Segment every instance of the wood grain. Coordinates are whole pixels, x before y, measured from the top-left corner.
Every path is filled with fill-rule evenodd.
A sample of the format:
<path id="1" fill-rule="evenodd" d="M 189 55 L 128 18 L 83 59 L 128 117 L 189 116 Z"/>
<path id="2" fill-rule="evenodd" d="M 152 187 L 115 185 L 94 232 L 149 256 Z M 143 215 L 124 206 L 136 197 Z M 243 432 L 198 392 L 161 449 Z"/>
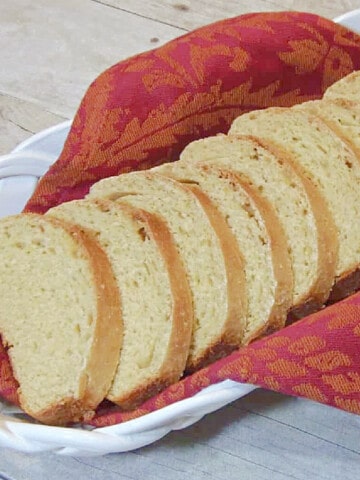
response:
<path id="1" fill-rule="evenodd" d="M 61 117 L 69 118 L 74 115 L 77 107 L 89 84 L 105 69 L 121 59 L 151 48 L 182 34 L 183 30 L 160 23 L 88 0 L 62 0 L 57 2 L 20 0 L 13 2 L 9 0 L 1 4 L 0 23 L 0 49 L 1 53 L 0 84 L 0 93 L 4 95 L 0 100 L 0 112 L 5 108 L 4 99 L 8 96 L 27 101 Z M 5 145 L 0 140 L 0 155 L 9 149 L 9 141 Z M 5 128 L 0 124 L 1 131 Z"/>
<path id="2" fill-rule="evenodd" d="M 256 12 L 290 10 L 300 10 L 319 14 L 329 18 L 333 18 L 338 15 L 351 9 L 355 2 L 343 1 L 335 2 L 331 2 L 324 0 L 313 2 L 308 1 L 302 2 L 294 0 L 257 0 L 252 2 L 232 0 L 225 1 L 221 0 L 214 0 L 210 2 L 206 0 L 199 0 L 195 1 L 187 0 L 173 0 L 165 2 L 160 0 L 154 0 L 146 3 L 145 7 L 143 0 L 133 0 L 130 2 L 126 0 L 91 0 L 99 3 L 110 5 L 121 10 L 151 19 L 159 21 L 166 24 L 190 30 L 198 27 L 224 18 L 257 11 Z"/>
<path id="3" fill-rule="evenodd" d="M 7 153 L 19 143 L 34 134 L 50 126 L 58 124 L 66 119 L 64 116 L 58 115 L 50 112 L 45 108 L 37 105 L 31 102 L 14 97 L 7 94 L 0 94 L 0 144 L 2 149 L 2 153 Z"/>

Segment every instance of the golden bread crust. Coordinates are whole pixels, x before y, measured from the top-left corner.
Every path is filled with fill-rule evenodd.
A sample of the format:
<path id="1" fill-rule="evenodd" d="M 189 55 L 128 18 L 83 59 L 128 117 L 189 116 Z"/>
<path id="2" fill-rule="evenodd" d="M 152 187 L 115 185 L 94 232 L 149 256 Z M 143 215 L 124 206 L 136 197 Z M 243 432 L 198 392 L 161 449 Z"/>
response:
<path id="1" fill-rule="evenodd" d="M 337 302 L 357 292 L 360 288 L 360 266 L 355 266 L 353 270 L 349 272 L 344 273 L 340 278 L 337 278 L 335 283 L 333 287 L 328 300 L 328 304 L 332 304 Z"/>
<path id="2" fill-rule="evenodd" d="M 40 411 L 33 411 L 22 391 L 21 384 L 19 388 L 19 397 L 21 406 L 27 413 L 41 422 L 54 425 L 63 425 L 90 419 L 94 414 L 96 408 L 105 397 L 110 387 L 117 364 L 122 341 L 122 324 L 119 293 L 109 261 L 97 242 L 88 232 L 72 224 L 53 218 L 28 213 L 22 215 L 28 215 L 34 218 L 38 217 L 40 221 L 51 224 L 66 231 L 76 243 L 81 251 L 81 255 L 85 257 L 89 263 L 93 278 L 93 282 L 97 293 L 96 298 L 97 315 L 92 345 L 83 371 L 80 378 L 79 397 L 65 397 L 55 405 L 51 405 L 47 408 Z"/>
<path id="3" fill-rule="evenodd" d="M 245 282 L 244 260 L 239 248 L 238 242 L 221 213 L 217 209 L 208 196 L 197 185 L 191 184 L 181 184 L 186 188 L 191 190 L 201 204 L 208 217 L 211 225 L 218 237 L 224 257 L 227 280 L 228 315 L 226 321 L 223 325 L 223 330 L 218 341 L 214 344 L 208 346 L 205 352 L 200 356 L 188 362 L 186 371 L 189 373 L 199 369 L 228 354 L 239 347 L 242 341 L 246 318 L 246 303 L 247 305 Z"/>
<path id="4" fill-rule="evenodd" d="M 317 248 L 318 254 L 317 277 L 313 285 L 309 285 L 308 295 L 290 308 L 288 316 L 291 321 L 301 318 L 321 308 L 327 300 L 334 284 L 336 269 L 338 258 L 338 238 L 336 226 L 326 201 L 320 192 L 307 176 L 299 164 L 293 159 L 291 154 L 269 140 L 264 140 L 258 137 L 251 137 L 263 147 L 273 153 L 284 165 L 295 173 L 302 183 L 311 205 L 316 224 L 317 232 Z"/>
<path id="5" fill-rule="evenodd" d="M 266 324 L 256 331 L 248 338 L 246 344 L 264 335 L 277 330 L 285 326 L 287 314 L 292 304 L 293 292 L 293 275 L 290 257 L 287 246 L 287 239 L 278 217 L 271 204 L 264 197 L 260 196 L 256 188 L 253 187 L 250 180 L 244 175 L 234 174 L 232 171 L 228 174 L 236 180 L 254 201 L 262 217 L 270 239 L 272 262 L 274 274 L 276 281 L 276 286 L 273 305 L 268 320 Z"/>
<path id="6" fill-rule="evenodd" d="M 151 235 L 158 247 L 169 275 L 172 298 L 172 325 L 171 334 L 162 366 L 157 374 L 142 385 L 120 396 L 110 395 L 107 398 L 127 410 L 135 408 L 149 398 L 180 379 L 185 369 L 192 336 L 193 318 L 194 314 L 190 289 L 185 269 L 170 232 L 165 221 L 160 216 L 132 206 L 129 204 L 118 202 L 118 206 L 129 213 L 135 220 L 141 220 L 147 227 L 147 233 Z"/>

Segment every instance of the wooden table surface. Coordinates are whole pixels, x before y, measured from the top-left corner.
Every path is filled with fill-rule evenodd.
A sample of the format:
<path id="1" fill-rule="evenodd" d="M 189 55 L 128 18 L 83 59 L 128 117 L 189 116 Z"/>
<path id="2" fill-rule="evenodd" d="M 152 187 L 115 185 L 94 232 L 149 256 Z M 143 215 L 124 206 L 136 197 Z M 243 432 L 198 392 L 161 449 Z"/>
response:
<path id="1" fill-rule="evenodd" d="M 255 0 L 246 2 L 239 0 L 169 0 L 144 2 L 140 0 L 0 0 L 0 154 L 8 153 L 17 144 L 34 133 L 72 117 L 89 83 L 107 67 L 135 53 L 152 48 L 197 27 L 222 18 L 253 11 L 305 10 L 331 18 L 358 7 L 356 0 Z M 360 417 L 311 402 L 264 391 L 255 392 L 208 416 L 193 426 L 170 434 L 153 445 L 129 453 L 87 458 L 64 457 L 53 454 L 30 455 L 4 449 L 0 450 L 0 479 L 28 480 L 93 479 L 156 479 L 179 480 L 185 477 L 200 479 L 302 480 L 355 479 L 360 476 Z"/>

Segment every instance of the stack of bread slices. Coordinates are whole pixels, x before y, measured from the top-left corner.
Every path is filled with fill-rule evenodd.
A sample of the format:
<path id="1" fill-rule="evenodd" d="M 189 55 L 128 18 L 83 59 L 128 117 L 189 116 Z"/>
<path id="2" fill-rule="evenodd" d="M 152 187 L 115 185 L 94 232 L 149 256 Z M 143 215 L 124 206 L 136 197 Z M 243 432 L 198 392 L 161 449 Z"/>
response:
<path id="1" fill-rule="evenodd" d="M 288 320 L 298 319 L 356 291 L 360 282 L 360 74 L 355 72 L 328 89 L 323 99 L 289 108 L 272 108 L 245 114 L 234 121 L 229 133 L 192 142 L 182 152 L 179 161 L 152 169 L 104 179 L 94 185 L 85 199 L 68 202 L 53 208 L 44 215 L 21 214 L 0 220 L 0 333 L 19 385 L 19 399 L 24 410 L 39 421 L 51 424 L 64 424 L 90 419 L 101 400 L 108 399 L 126 410 L 134 408 L 187 373 L 191 373 L 260 337 L 284 327 Z"/>

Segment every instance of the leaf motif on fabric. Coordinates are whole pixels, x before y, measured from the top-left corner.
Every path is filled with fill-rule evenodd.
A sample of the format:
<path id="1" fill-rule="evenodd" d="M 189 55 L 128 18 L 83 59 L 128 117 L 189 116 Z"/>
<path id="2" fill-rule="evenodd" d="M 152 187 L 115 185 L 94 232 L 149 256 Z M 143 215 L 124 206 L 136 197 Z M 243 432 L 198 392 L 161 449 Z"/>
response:
<path id="1" fill-rule="evenodd" d="M 271 376 L 264 376 L 263 380 L 263 384 L 270 389 L 276 391 L 280 390 L 281 386 L 279 382 L 275 377 Z"/>
<path id="2" fill-rule="evenodd" d="M 200 41 L 212 43 L 215 42 L 219 42 L 221 37 L 223 38 L 227 37 L 228 39 L 231 38 L 238 42 L 241 40 L 241 28 L 239 28 L 239 23 L 232 19 L 228 19 L 223 22 L 219 23 L 215 28 L 209 28 L 206 26 L 198 29 L 195 33 L 191 35 L 191 39 L 192 43 L 198 42 Z M 244 19 L 242 19 L 242 26 Z"/>
<path id="3" fill-rule="evenodd" d="M 302 95 L 299 88 L 283 92 L 280 80 L 277 80 L 259 89 L 254 89 L 252 78 L 251 78 L 232 90 L 222 92 L 222 99 L 223 103 L 229 105 L 237 103 L 239 105 L 246 111 L 274 106 L 279 107 L 285 107 L 317 98 L 313 95 Z"/>
<path id="4" fill-rule="evenodd" d="M 292 391 L 297 395 L 303 396 L 318 402 L 324 403 L 328 402 L 328 400 L 327 396 L 323 393 L 319 387 L 311 383 L 306 382 L 308 383 L 303 383 L 296 385 L 292 388 Z"/>
<path id="5" fill-rule="evenodd" d="M 267 347 L 276 348 L 281 348 L 286 346 L 290 344 L 292 340 L 288 337 L 284 335 L 280 335 L 278 334 L 275 336 L 264 339 Z"/>
<path id="6" fill-rule="evenodd" d="M 335 330 L 349 328 L 353 327 L 359 323 L 359 318 L 360 310 L 359 306 L 345 302 L 337 305 L 332 308 L 331 316 L 329 313 L 329 319 L 326 327 L 330 330 Z"/>
<path id="7" fill-rule="evenodd" d="M 211 384 L 211 380 L 207 372 L 207 370 L 203 369 L 196 374 L 189 377 L 189 383 L 190 389 L 197 391 L 210 385 Z"/>
<path id="8" fill-rule="evenodd" d="M 188 53 L 187 52 L 188 47 L 187 44 L 191 42 L 189 36 L 187 36 L 177 42 L 170 42 L 154 52 L 155 56 L 160 59 L 178 75 L 185 80 L 191 85 L 195 87 L 196 83 L 192 76 L 188 70 L 184 57 L 187 58 Z M 180 48 L 183 51 L 181 56 L 177 51 L 176 55 L 175 50 Z"/>
<path id="9" fill-rule="evenodd" d="M 360 336 L 360 319 L 359 322 L 354 328 L 353 331 L 354 335 L 359 336 Z"/>
<path id="10" fill-rule="evenodd" d="M 110 155 L 126 151 L 133 148 L 135 144 L 141 145 L 145 142 L 147 151 L 153 148 L 161 148 L 170 146 L 179 141 L 177 135 L 185 134 L 191 134 L 187 121 L 193 116 L 198 119 L 198 125 L 204 125 L 201 115 L 203 111 L 207 111 L 217 103 L 219 103 L 220 95 L 220 85 L 211 86 L 210 92 L 198 93 L 194 95 L 187 93 L 180 95 L 168 109 L 163 103 L 159 105 L 150 111 L 146 119 L 142 122 L 137 119 L 133 119 L 125 128 L 121 135 L 118 135 L 118 140 L 109 151 Z M 219 120 L 213 113 L 214 120 L 217 124 Z M 213 125 L 215 122 L 208 122 Z"/>
<path id="11" fill-rule="evenodd" d="M 166 390 L 163 393 L 163 395 L 158 395 L 158 399 L 162 401 L 165 400 L 167 404 L 168 403 L 172 403 L 172 402 L 182 398 L 185 394 L 185 382 L 182 381 L 172 385 Z"/>
<path id="12" fill-rule="evenodd" d="M 288 44 L 291 47 L 292 51 L 288 52 L 279 52 L 278 55 L 281 60 L 286 64 L 295 68 L 296 74 L 301 75 L 314 72 L 319 66 L 323 60 L 329 48 L 327 42 L 320 43 L 315 40 L 306 39 L 302 40 L 290 40 Z"/>
<path id="13" fill-rule="evenodd" d="M 210 87 L 210 91 L 197 93 L 193 95 L 186 93 L 179 96 L 170 107 L 166 108 L 164 104 L 159 105 L 151 111 L 145 121 L 141 123 L 138 119 L 133 119 L 117 137 L 117 142 L 109 150 L 109 156 L 118 155 L 121 151 L 123 155 L 128 150 L 134 148 L 135 143 L 139 146 L 145 142 L 146 152 L 153 148 L 159 148 L 168 147 L 178 142 L 180 135 L 193 135 L 198 125 L 202 129 L 198 132 L 206 131 L 215 126 L 220 124 L 222 119 L 233 109 L 250 108 L 255 104 L 260 108 L 268 104 L 286 104 L 297 95 L 298 91 L 288 92 L 282 95 L 277 95 L 272 102 L 271 98 L 277 93 L 278 86 L 277 82 L 254 92 L 250 92 L 251 80 L 227 92 L 222 92 L 222 83 L 218 82 Z M 136 154 L 143 158 L 144 150 L 138 148 Z M 188 127 L 190 123 L 192 130 Z"/>
<path id="14" fill-rule="evenodd" d="M 118 414 L 111 414 L 110 412 L 110 417 L 111 423 L 104 423 L 104 420 L 106 420 L 106 415 L 102 416 L 100 421 L 102 422 L 97 426 L 102 426 L 111 425 L 115 423 L 119 423 L 132 420 L 140 417 L 147 414 L 151 411 L 151 409 L 143 408 L 138 408 L 134 410 L 126 412 L 122 412 Z M 111 419 L 114 415 L 115 419 Z M 94 421 L 92 423 L 96 424 Z"/>
<path id="15" fill-rule="evenodd" d="M 268 364 L 268 369 L 273 373 L 285 378 L 293 378 L 305 376 L 307 373 L 307 369 L 303 366 L 298 363 L 288 359 L 282 358 Z"/>
<path id="16" fill-rule="evenodd" d="M 231 60 L 229 64 L 230 68 L 236 72 L 244 72 L 248 65 L 250 58 L 250 54 L 244 49 L 238 46 L 234 47 L 224 44 L 217 44 L 209 46 L 203 46 L 196 44 L 190 44 L 190 61 L 194 72 L 200 85 L 204 84 L 207 78 L 208 65 L 211 61 L 217 64 L 218 60 L 216 57 L 222 56 L 223 57 L 227 57 Z"/>
<path id="17" fill-rule="evenodd" d="M 272 34 L 276 34 L 276 27 L 271 25 L 271 23 L 276 22 L 286 23 L 288 19 L 287 14 L 277 16 L 275 12 L 271 18 L 264 16 L 259 17 L 258 15 L 254 14 L 250 14 L 243 17 L 242 22 L 242 28 L 248 28 L 255 29 L 259 31 L 263 31 Z"/>
<path id="18" fill-rule="evenodd" d="M 255 350 L 254 354 L 258 359 L 263 360 L 272 361 L 277 359 L 278 357 L 278 355 L 275 349 L 270 348 L 266 347 L 263 347 Z"/>
<path id="19" fill-rule="evenodd" d="M 242 355 L 235 359 L 227 362 L 218 370 L 218 374 L 219 378 L 235 378 L 235 377 L 241 381 L 249 382 L 251 375 L 253 371 L 253 362 L 249 355 Z"/>
<path id="20" fill-rule="evenodd" d="M 134 57 L 133 61 L 128 61 L 128 62 L 125 69 L 124 67 L 124 72 L 145 72 L 152 68 L 155 62 L 155 60 L 151 58 L 144 58 L 140 56 L 136 56 L 138 57 Z"/>
<path id="21" fill-rule="evenodd" d="M 89 156 L 94 144 L 94 137 L 101 132 L 104 124 L 105 114 L 108 106 L 109 100 L 114 88 L 114 73 L 109 70 L 99 76 L 97 80 L 89 87 L 77 114 L 74 119 L 70 134 L 65 143 L 61 158 L 67 158 L 72 164 L 74 158 L 85 158 L 89 159 Z M 59 169 L 62 170 L 64 166 L 63 163 L 57 162 L 50 171 L 50 176 Z M 76 172 L 73 165 L 69 165 L 72 170 L 72 177 Z M 100 115 L 103 111 L 103 116 Z"/>
<path id="22" fill-rule="evenodd" d="M 335 405 L 340 408 L 356 414 L 360 414 L 360 400 L 354 399 L 346 399 L 338 396 L 334 398 Z"/>
<path id="23" fill-rule="evenodd" d="M 291 353 L 302 356 L 322 349 L 326 347 L 326 343 L 325 339 L 319 336 L 315 335 L 307 335 L 309 336 L 304 336 L 298 339 L 293 341 L 288 347 L 288 351 Z"/>
<path id="24" fill-rule="evenodd" d="M 330 350 L 304 359 L 304 363 L 308 366 L 323 372 L 331 371 L 340 367 L 347 367 L 352 365 L 352 360 L 349 356 L 344 353 L 340 351 L 335 350 Z"/>
<path id="25" fill-rule="evenodd" d="M 345 374 L 339 374 L 325 375 L 327 374 L 322 375 L 322 379 L 325 384 L 330 385 L 335 392 L 340 393 L 344 395 L 355 394 L 360 392 L 360 374 L 354 371 L 350 371 Z"/>
<path id="26" fill-rule="evenodd" d="M 323 82 L 322 81 L 323 90 L 327 89 L 331 85 L 353 71 L 354 69 L 354 65 L 351 57 L 344 49 L 339 47 L 335 45 L 331 47 L 326 57 L 324 65 Z"/>
<path id="27" fill-rule="evenodd" d="M 150 73 L 144 74 L 142 80 L 146 90 L 150 93 L 155 89 L 161 87 L 166 86 L 178 88 L 185 88 L 185 83 L 182 77 L 178 75 L 174 74 L 170 72 L 165 72 L 160 69 L 158 70 L 154 70 Z"/>
<path id="28" fill-rule="evenodd" d="M 336 44 L 340 46 L 348 47 L 359 46 L 360 44 L 360 40 L 358 35 L 353 32 L 351 32 L 344 27 L 343 29 L 339 28 L 339 30 L 335 32 L 334 39 Z"/>

